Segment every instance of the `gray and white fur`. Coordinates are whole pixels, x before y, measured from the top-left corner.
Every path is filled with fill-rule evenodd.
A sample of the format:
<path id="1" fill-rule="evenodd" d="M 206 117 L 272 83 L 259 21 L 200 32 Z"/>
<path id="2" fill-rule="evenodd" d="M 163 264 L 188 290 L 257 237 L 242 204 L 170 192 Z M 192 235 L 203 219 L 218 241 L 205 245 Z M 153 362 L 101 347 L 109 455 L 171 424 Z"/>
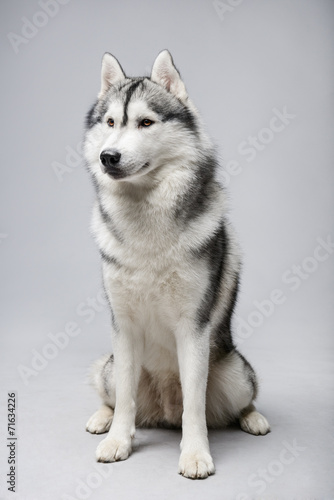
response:
<path id="1" fill-rule="evenodd" d="M 103 280 L 111 311 L 113 355 L 104 357 L 95 364 L 92 378 L 104 404 L 88 421 L 87 430 L 92 433 L 109 433 L 99 445 L 96 454 L 98 462 L 111 462 L 128 458 L 136 426 L 182 427 L 181 453 L 178 472 L 189 478 L 204 478 L 214 473 L 214 465 L 210 454 L 207 427 L 220 427 L 238 419 L 243 430 L 257 435 L 269 432 L 269 423 L 252 405 L 258 389 L 256 376 L 251 366 L 234 346 L 231 334 L 231 320 L 237 296 L 240 267 L 239 249 L 231 226 L 227 219 L 226 193 L 215 179 L 218 164 L 213 146 L 203 131 L 198 113 L 188 96 L 183 82 L 167 50 L 159 54 L 153 65 L 151 77 L 127 78 L 118 61 L 108 53 L 103 57 L 101 89 L 96 102 L 88 114 L 84 152 L 97 195 L 91 226 L 102 258 Z"/>

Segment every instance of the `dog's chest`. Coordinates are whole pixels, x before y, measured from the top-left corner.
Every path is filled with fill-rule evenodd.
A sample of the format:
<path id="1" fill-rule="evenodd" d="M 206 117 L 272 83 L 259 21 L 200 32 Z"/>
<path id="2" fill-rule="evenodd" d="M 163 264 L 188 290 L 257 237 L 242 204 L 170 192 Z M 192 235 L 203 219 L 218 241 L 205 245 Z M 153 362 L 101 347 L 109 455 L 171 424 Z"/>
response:
<path id="1" fill-rule="evenodd" d="M 178 373 L 178 368 L 175 333 L 179 320 L 186 311 L 193 308 L 193 302 L 199 300 L 195 297 L 200 287 L 191 282 L 191 274 L 187 260 L 179 253 L 171 248 L 167 248 L 168 241 L 158 249 L 154 244 L 155 238 L 142 238 L 140 235 L 130 248 L 123 248 L 120 267 L 104 265 L 104 280 L 116 320 L 119 320 L 121 331 L 123 326 L 133 329 L 144 341 L 144 355 L 143 364 L 150 373 Z M 190 299 L 191 289 L 194 289 L 194 298 Z"/>
<path id="2" fill-rule="evenodd" d="M 194 316 L 201 302 L 203 289 L 207 284 L 208 271 L 204 262 L 196 261 L 184 244 L 184 233 L 170 213 L 158 206 L 153 207 L 147 203 L 131 206 L 127 205 L 112 207 L 109 213 L 115 231 L 113 232 L 99 215 L 95 216 L 94 228 L 100 250 L 114 259 L 113 263 L 103 262 L 104 283 L 115 318 L 126 327 L 134 328 L 138 334 L 145 337 L 145 366 L 151 371 L 177 371 L 175 332 L 182 317 Z"/>
<path id="3" fill-rule="evenodd" d="M 175 289 L 180 281 L 180 274 L 185 267 L 188 256 L 184 249 L 180 238 L 182 231 L 171 213 L 157 204 L 153 205 L 144 201 L 140 203 L 121 203 L 104 207 L 106 215 L 102 216 L 100 210 L 96 210 L 93 219 L 93 226 L 99 248 L 105 254 L 113 259 L 116 264 L 113 275 L 122 278 L 124 285 L 132 282 L 134 286 L 146 285 L 152 289 L 155 285 L 166 289 Z"/>
<path id="4" fill-rule="evenodd" d="M 126 310 L 130 317 L 135 319 L 146 328 L 150 325 L 176 322 L 189 306 L 192 308 L 194 303 L 198 301 L 200 286 L 205 280 L 200 280 L 201 266 L 195 271 L 186 255 L 171 248 L 149 248 L 152 241 L 148 238 L 146 245 L 143 241 L 137 242 L 137 248 L 123 249 L 116 265 L 105 263 L 103 267 L 104 281 L 113 306 L 117 309 Z"/>

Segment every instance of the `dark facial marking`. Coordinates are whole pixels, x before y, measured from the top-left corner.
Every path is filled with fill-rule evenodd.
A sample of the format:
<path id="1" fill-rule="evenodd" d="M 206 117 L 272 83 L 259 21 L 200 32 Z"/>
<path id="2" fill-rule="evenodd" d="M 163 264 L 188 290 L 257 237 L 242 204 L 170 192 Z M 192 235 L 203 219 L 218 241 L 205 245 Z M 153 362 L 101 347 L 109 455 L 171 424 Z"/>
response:
<path id="1" fill-rule="evenodd" d="M 189 108 L 188 108 L 181 102 L 175 97 L 171 95 L 161 95 L 159 102 L 155 99 L 150 99 L 148 104 L 153 111 L 159 115 L 162 122 L 173 121 L 173 120 L 181 122 L 184 126 L 192 132 L 197 135 L 197 129 L 196 120 Z"/>
<path id="2" fill-rule="evenodd" d="M 156 82 L 149 80 L 151 85 L 159 87 L 159 100 L 154 97 L 149 100 L 149 106 L 159 115 L 161 120 L 164 122 L 175 120 L 180 122 L 188 129 L 196 135 L 198 134 L 196 119 L 192 112 L 186 104 Z"/>
<path id="3" fill-rule="evenodd" d="M 124 105 L 124 113 L 123 115 L 122 126 L 126 125 L 128 121 L 128 117 L 127 112 L 129 103 L 135 91 L 142 82 L 144 80 L 141 79 L 134 81 L 127 90 L 126 93 Z"/>
<path id="4" fill-rule="evenodd" d="M 103 117 L 107 111 L 108 107 L 108 103 L 106 99 L 102 100 L 97 100 L 93 105 L 87 114 L 85 124 L 87 129 L 91 128 L 98 123 L 102 122 Z"/>

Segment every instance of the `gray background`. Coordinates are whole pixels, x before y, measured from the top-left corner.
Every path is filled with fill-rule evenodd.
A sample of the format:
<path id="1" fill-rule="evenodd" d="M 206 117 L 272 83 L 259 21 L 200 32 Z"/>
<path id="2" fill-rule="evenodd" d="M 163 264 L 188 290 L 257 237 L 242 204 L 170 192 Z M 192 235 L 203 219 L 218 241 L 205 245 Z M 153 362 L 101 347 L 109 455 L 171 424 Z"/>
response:
<path id="1" fill-rule="evenodd" d="M 334 5 L 332 1 L 224 0 L 226 12 L 217 12 L 212 1 L 69 1 L 52 17 L 35 16 L 41 9 L 37 1 L 1 1 L 1 193 L 0 240 L 1 272 L 1 406 L 0 497 L 33 500 L 76 498 L 107 499 L 171 498 L 254 499 L 333 499 L 333 339 L 333 252 L 322 262 L 309 260 L 318 245 L 317 238 L 333 237 L 333 31 Z M 262 381 L 258 407 L 269 418 L 273 431 L 266 437 L 253 437 L 233 428 L 209 433 L 217 473 L 205 481 L 189 481 L 177 475 L 180 432 L 157 430 L 138 430 L 135 451 L 128 461 L 107 466 L 94 464 L 94 451 L 101 437 L 85 433 L 85 422 L 100 402 L 85 380 L 89 364 L 102 353 L 110 350 L 109 313 L 105 307 L 92 305 L 101 288 L 100 262 L 88 228 L 94 191 L 78 156 L 66 157 L 81 142 L 84 116 L 99 90 L 101 56 L 106 50 L 114 53 L 130 76 L 147 74 L 158 52 L 168 47 L 222 157 L 222 166 L 234 159 L 242 171 L 228 182 L 231 199 L 231 216 L 240 238 L 244 254 L 243 283 L 235 321 L 237 344 L 257 370 Z M 6 395 L 14 389 L 18 394 L 18 494 L 6 492 Z M 41 353 L 51 341 L 48 335 L 63 332 L 67 322 L 76 322 L 81 331 L 63 349 L 48 352 L 56 356 L 23 382 L 18 367 L 32 367 L 34 349 Z M 257 316 L 259 324 L 242 337 L 236 319 L 254 318 L 255 301 L 267 300 L 274 289 L 280 289 L 286 300 L 267 317 Z M 251 162 L 238 149 L 243 141 L 258 134 L 271 139 Z M 274 115 L 273 109 L 284 110 L 295 117 L 271 138 L 264 130 Z M 24 18 L 44 25 L 14 51 L 7 34 L 23 35 Z M 292 266 L 302 264 L 308 269 L 296 290 L 282 279 L 284 273 L 292 277 Z M 68 168 L 61 181 L 55 176 L 55 161 Z M 90 490 L 76 489 L 82 483 L 91 484 Z M 297 444 L 295 455 L 283 451 Z M 264 468 L 267 479 L 258 480 Z"/>

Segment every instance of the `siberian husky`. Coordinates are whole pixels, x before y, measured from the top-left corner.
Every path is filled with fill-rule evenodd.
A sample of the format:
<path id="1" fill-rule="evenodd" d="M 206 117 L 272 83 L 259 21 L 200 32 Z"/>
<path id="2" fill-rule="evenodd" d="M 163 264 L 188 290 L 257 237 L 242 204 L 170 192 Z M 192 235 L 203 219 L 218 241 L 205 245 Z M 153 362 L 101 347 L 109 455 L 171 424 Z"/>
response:
<path id="1" fill-rule="evenodd" d="M 238 246 L 231 226 L 227 219 L 226 194 L 214 177 L 218 166 L 214 148 L 202 129 L 201 121 L 169 52 L 165 49 L 156 57 L 150 77 L 127 77 L 117 59 L 107 52 L 103 57 L 101 89 L 96 102 L 87 115 L 85 142 L 85 156 L 97 195 L 92 226 L 102 260 L 103 280 L 111 311 L 113 355 L 104 357 L 96 363 L 92 377 L 103 402 L 102 407 L 89 419 L 86 429 L 92 433 L 109 433 L 97 448 L 96 457 L 101 463 L 128 459 L 136 426 L 159 426 L 182 427 L 181 453 L 178 472 L 189 478 L 204 478 L 214 473 L 214 464 L 210 454 L 207 426 L 216 428 L 238 419 L 243 431 L 262 436 L 270 430 L 268 422 L 254 407 L 258 386 L 256 376 L 251 366 L 234 346 L 231 334 L 231 320 L 237 296 L 240 262 Z"/>

